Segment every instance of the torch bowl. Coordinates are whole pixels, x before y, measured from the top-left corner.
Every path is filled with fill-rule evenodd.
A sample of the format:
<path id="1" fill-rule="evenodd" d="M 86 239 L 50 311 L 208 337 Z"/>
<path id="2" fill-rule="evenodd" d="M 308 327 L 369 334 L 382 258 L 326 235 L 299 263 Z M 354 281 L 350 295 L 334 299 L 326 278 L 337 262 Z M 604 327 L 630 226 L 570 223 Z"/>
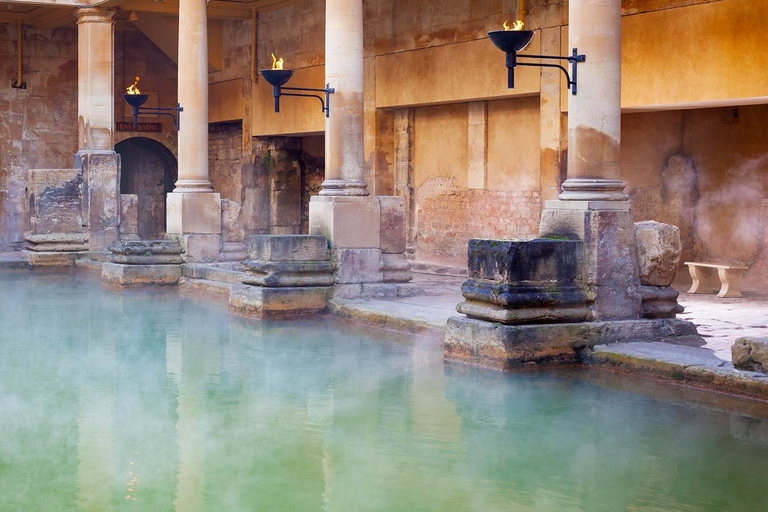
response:
<path id="1" fill-rule="evenodd" d="M 275 87 L 281 86 L 288 82 L 293 75 L 295 71 L 293 70 L 269 70 L 265 69 L 260 71 L 260 73 L 268 83 Z"/>
<path id="2" fill-rule="evenodd" d="M 488 35 L 493 43 L 501 50 L 505 52 L 519 52 L 526 48 L 530 43 L 534 35 L 534 31 L 527 30 L 513 31 L 498 30 L 488 32 Z"/>
<path id="3" fill-rule="evenodd" d="M 122 95 L 124 99 L 130 106 L 134 107 L 138 107 L 144 104 L 148 100 L 148 95 L 144 94 L 129 94 L 125 93 Z"/>

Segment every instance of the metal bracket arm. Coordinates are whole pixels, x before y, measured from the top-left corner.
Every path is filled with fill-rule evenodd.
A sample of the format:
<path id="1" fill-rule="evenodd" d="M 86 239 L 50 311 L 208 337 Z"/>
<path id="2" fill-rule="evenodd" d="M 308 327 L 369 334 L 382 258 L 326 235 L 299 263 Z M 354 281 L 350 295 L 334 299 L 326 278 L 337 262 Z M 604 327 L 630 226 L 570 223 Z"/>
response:
<path id="1" fill-rule="evenodd" d="M 577 49 L 573 48 L 571 56 L 558 56 L 536 55 L 517 55 L 516 66 L 543 67 L 557 68 L 563 71 L 567 79 L 568 87 L 571 91 L 573 95 L 577 95 L 577 64 L 586 60 L 585 55 L 579 55 Z M 569 74 L 568 70 L 561 65 L 557 64 L 518 62 L 522 58 L 558 60 L 567 60 L 571 65 L 571 73 Z"/>
<path id="2" fill-rule="evenodd" d="M 312 97 L 316 98 L 321 102 L 322 110 L 326 117 L 329 118 L 330 108 L 330 94 L 335 93 L 335 89 L 330 87 L 327 83 L 325 89 L 304 88 L 279 86 L 274 88 L 274 95 L 276 99 L 282 96 L 307 97 Z M 291 91 L 314 92 L 324 93 L 325 99 L 322 96 L 314 94 L 288 93 L 284 93 L 285 90 Z M 276 112 L 279 112 L 279 105 L 276 101 Z"/>
<path id="3" fill-rule="evenodd" d="M 178 130 L 180 130 L 180 114 L 184 109 L 177 102 L 177 107 L 173 108 L 167 108 L 159 107 L 155 108 L 139 107 L 133 107 L 133 127 L 135 131 L 138 127 L 137 117 L 141 114 L 148 114 L 165 115 L 170 116 L 173 120 L 174 127 Z"/>

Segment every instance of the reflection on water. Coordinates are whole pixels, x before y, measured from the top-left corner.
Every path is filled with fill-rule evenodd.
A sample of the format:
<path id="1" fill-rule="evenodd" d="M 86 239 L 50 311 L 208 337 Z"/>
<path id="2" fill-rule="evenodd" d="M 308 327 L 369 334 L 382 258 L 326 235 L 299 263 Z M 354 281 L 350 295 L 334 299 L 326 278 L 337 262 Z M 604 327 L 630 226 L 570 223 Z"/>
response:
<path id="1" fill-rule="evenodd" d="M 228 317 L 225 309 L 177 296 L 173 290 L 113 292 L 66 275 L 30 276 L 0 273 L 0 510 L 145 510 L 212 511 L 277 510 L 508 510 L 583 511 L 652 510 L 677 511 L 768 510 L 768 422 L 760 411 L 733 412 L 717 403 L 695 402 L 684 392 L 583 371 L 496 373 L 443 364 L 440 346 L 397 340 L 319 320 L 265 324 Z"/>

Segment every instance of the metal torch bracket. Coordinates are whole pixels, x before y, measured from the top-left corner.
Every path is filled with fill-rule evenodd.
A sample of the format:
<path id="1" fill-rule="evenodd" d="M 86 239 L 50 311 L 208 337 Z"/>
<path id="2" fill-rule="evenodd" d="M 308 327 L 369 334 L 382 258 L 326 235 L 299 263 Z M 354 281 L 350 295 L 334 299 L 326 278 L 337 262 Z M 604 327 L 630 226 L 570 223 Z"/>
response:
<path id="1" fill-rule="evenodd" d="M 579 55 L 577 49 L 573 48 L 571 56 L 557 56 L 535 55 L 517 55 L 514 64 L 518 66 L 545 67 L 557 68 L 565 73 L 568 83 L 568 87 L 571 91 L 573 96 L 577 94 L 577 64 L 580 62 L 585 62 L 585 55 Z M 567 60 L 571 65 L 571 73 L 569 74 L 568 70 L 561 65 L 557 64 L 518 62 L 522 58 L 560 60 Z"/>
<path id="2" fill-rule="evenodd" d="M 178 102 L 176 107 L 168 108 L 156 107 L 158 108 L 136 107 L 132 107 L 133 115 L 133 128 L 135 131 L 138 127 L 138 123 L 137 119 L 140 114 L 150 114 L 170 116 L 173 120 L 174 127 L 178 130 L 180 130 L 180 114 L 183 110 L 183 109 Z"/>
<path id="3" fill-rule="evenodd" d="M 322 111 L 328 119 L 330 112 L 330 94 L 335 93 L 335 89 L 326 84 L 326 89 L 302 88 L 278 86 L 273 86 L 273 95 L 275 99 L 275 112 L 279 112 L 279 98 L 282 96 L 309 97 L 317 98 L 321 103 Z M 313 94 L 289 93 L 282 92 L 286 90 L 290 91 L 313 92 L 324 93 L 324 99 L 321 95 Z"/>

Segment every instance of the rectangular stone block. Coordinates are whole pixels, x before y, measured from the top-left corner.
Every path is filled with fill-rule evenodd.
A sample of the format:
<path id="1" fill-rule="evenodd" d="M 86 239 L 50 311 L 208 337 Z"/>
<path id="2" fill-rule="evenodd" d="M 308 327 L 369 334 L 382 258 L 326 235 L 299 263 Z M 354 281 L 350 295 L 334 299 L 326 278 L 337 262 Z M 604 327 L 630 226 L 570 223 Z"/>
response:
<path id="1" fill-rule="evenodd" d="M 119 229 L 121 235 L 138 235 L 138 194 L 121 194 L 121 217 Z"/>
<path id="2" fill-rule="evenodd" d="M 471 239 L 468 245 L 468 275 L 469 279 L 494 281 L 505 284 L 514 285 L 537 283 L 573 283 L 582 279 L 583 243 L 577 240 L 552 240 L 546 239 L 520 240 L 486 239 Z"/>
<path id="3" fill-rule="evenodd" d="M 119 224 L 121 203 L 120 192 L 120 157 L 115 151 L 102 151 L 93 150 L 78 152 L 75 157 L 75 168 L 80 168 L 84 179 L 85 209 L 90 236 L 91 249 L 103 249 L 113 241 L 117 239 L 116 232 Z M 115 235 L 99 236 L 100 232 L 106 228 L 114 228 Z"/>
<path id="4" fill-rule="evenodd" d="M 376 197 L 349 197 L 327 196 L 313 196 L 310 201 L 309 210 L 310 233 L 314 235 L 322 235 L 328 238 L 332 248 L 347 249 L 357 248 L 362 249 L 379 249 L 381 244 L 380 231 L 380 203 Z"/>
<path id="5" fill-rule="evenodd" d="M 37 169 L 29 171 L 27 201 L 29 205 L 30 225 L 33 234 L 65 233 L 77 233 L 83 231 L 83 177 L 79 169 Z"/>
<path id="6" fill-rule="evenodd" d="M 221 204 L 220 193 L 169 193 L 167 197 L 167 233 L 172 234 L 221 234 Z"/>
<path id="7" fill-rule="evenodd" d="M 334 249 L 332 252 L 334 272 L 336 283 L 341 284 L 366 283 L 379 283 L 383 281 L 382 264 L 381 253 L 379 249 Z"/>
<path id="8" fill-rule="evenodd" d="M 272 288 L 242 284 L 233 286 L 230 291 L 229 304 L 229 310 L 247 316 L 258 317 L 281 317 L 302 315 L 319 314 L 325 312 L 329 293 L 332 288 L 328 287 L 302 287 Z"/>
<path id="9" fill-rule="evenodd" d="M 406 247 L 406 207 L 405 198 L 400 196 L 377 196 L 380 204 L 380 223 L 381 249 L 383 254 L 400 254 L 405 253 Z"/>
<path id="10" fill-rule="evenodd" d="M 330 261 L 330 254 L 327 237 L 320 235 L 254 235 L 249 237 L 249 259 L 256 261 L 283 262 L 306 261 Z"/>
<path id="11" fill-rule="evenodd" d="M 177 284 L 182 275 L 182 269 L 181 265 L 129 265 L 114 263 L 104 263 L 102 266 L 102 282 L 113 285 L 121 286 L 144 285 L 173 285 Z"/>
<path id="12" fill-rule="evenodd" d="M 218 261 L 221 247 L 221 236 L 217 234 L 185 234 L 178 237 L 182 252 L 182 256 L 185 262 L 199 263 L 212 262 Z"/>

